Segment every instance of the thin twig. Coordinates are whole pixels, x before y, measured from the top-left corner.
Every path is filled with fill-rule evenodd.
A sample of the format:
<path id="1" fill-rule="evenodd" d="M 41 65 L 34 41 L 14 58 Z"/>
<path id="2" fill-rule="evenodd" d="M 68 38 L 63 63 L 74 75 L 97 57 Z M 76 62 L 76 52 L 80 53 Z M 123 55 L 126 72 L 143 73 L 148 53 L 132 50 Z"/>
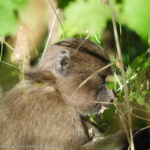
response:
<path id="1" fill-rule="evenodd" d="M 133 79 L 137 76 L 137 73 L 133 75 L 130 79 L 126 81 L 126 84 L 129 84 L 129 80 L 130 81 Z M 117 91 L 123 90 L 121 89 L 125 86 L 124 85 L 120 85 L 122 86 L 118 88 Z"/>
<path id="2" fill-rule="evenodd" d="M 29 35 L 29 37 L 33 45 L 35 52 L 36 56 L 38 56 L 38 52 L 37 48 L 33 39 L 33 37 L 29 31 L 27 29 L 27 31 Z"/>
<path id="3" fill-rule="evenodd" d="M 72 56 L 77 52 L 82 45 L 86 42 L 90 35 L 88 34 L 79 45 L 74 51 L 72 54 Z"/>
<path id="4" fill-rule="evenodd" d="M 146 113 L 150 113 L 150 111 L 143 109 L 135 107 L 132 106 L 133 109 L 136 110 L 141 111 Z"/>
<path id="5" fill-rule="evenodd" d="M 123 128 L 129 142 L 130 137 L 129 139 L 129 137 L 128 130 L 126 124 L 127 121 L 125 116 L 120 106 L 120 105 L 117 100 L 114 99 L 116 110 L 117 108 L 119 118 L 120 118 L 122 125 Z"/>
<path id="6" fill-rule="evenodd" d="M 95 101 L 92 103 L 104 104 L 106 104 L 111 105 L 109 104 L 116 105 L 112 102 L 106 102 Z"/>
<path id="7" fill-rule="evenodd" d="M 3 55 L 3 40 L 1 43 L 1 49 L 0 60 L 1 62 Z"/>
<path id="8" fill-rule="evenodd" d="M 135 117 L 143 120 L 148 121 L 150 122 L 150 119 L 140 116 L 136 114 L 132 113 L 131 115 Z"/>
<path id="9" fill-rule="evenodd" d="M 48 40 L 47 40 L 45 48 L 42 54 L 40 62 L 41 61 L 42 61 L 45 54 L 48 48 L 48 44 L 49 45 L 52 34 L 53 29 L 56 21 L 56 18 L 58 11 L 57 9 L 52 25 L 48 36 Z"/>
<path id="10" fill-rule="evenodd" d="M 14 65 L 1 60 L 0 63 L 6 64 L 7 65 L 20 71 L 20 69 Z"/>
<path id="11" fill-rule="evenodd" d="M 112 66 L 113 65 L 115 64 L 113 63 L 111 63 L 99 69 L 92 74 L 79 84 L 75 91 L 72 95 L 73 97 L 74 93 L 75 93 L 87 82 L 91 79 L 97 74 Z"/>
<path id="12" fill-rule="evenodd" d="M 51 0 L 48 0 L 48 2 L 52 8 L 59 22 L 61 27 L 63 30 L 64 32 L 64 28 L 58 15 L 57 10 L 56 12 L 55 8 L 52 3 Z"/>
<path id="13" fill-rule="evenodd" d="M 0 39 L 0 43 L 2 43 L 3 45 L 3 43 L 13 51 L 14 51 L 14 48 L 10 45 L 4 40 Z"/>
<path id="14" fill-rule="evenodd" d="M 112 17 L 113 29 L 116 43 L 118 56 L 121 63 L 121 72 L 123 80 L 124 88 L 125 95 L 126 109 L 130 110 L 130 105 L 128 99 L 128 90 L 126 80 L 125 71 L 124 69 L 122 56 L 121 51 L 119 40 L 118 33 L 117 34 L 117 29 L 116 25 L 115 18 L 113 10 L 111 1 L 109 1 L 109 4 Z M 130 113 L 127 114 L 129 129 L 130 141 L 129 141 L 131 148 L 131 150 L 134 150 L 133 136 L 132 129 L 132 120 L 130 114 Z"/>
<path id="15" fill-rule="evenodd" d="M 134 136 L 140 132 L 146 129 L 150 128 L 150 124 L 149 126 L 147 126 L 137 131 L 134 135 Z"/>
<path id="16" fill-rule="evenodd" d="M 122 90 L 122 85 L 116 73 L 114 71 L 114 75 L 119 85 L 119 90 L 121 88 Z"/>
<path id="17" fill-rule="evenodd" d="M 12 51 L 15 51 L 14 48 L 5 41 L 4 40 L 4 44 L 9 47 Z"/>

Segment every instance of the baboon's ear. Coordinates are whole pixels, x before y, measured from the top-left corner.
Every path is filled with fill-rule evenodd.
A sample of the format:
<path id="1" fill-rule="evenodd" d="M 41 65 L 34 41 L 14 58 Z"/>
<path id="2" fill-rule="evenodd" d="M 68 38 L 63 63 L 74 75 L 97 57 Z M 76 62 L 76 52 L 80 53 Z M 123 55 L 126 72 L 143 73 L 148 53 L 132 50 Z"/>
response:
<path id="1" fill-rule="evenodd" d="M 71 72 L 72 68 L 71 57 L 71 53 L 67 50 L 63 49 L 65 50 L 61 50 L 58 54 L 56 58 L 55 68 L 56 72 L 57 73 L 61 76 L 66 76 Z"/>

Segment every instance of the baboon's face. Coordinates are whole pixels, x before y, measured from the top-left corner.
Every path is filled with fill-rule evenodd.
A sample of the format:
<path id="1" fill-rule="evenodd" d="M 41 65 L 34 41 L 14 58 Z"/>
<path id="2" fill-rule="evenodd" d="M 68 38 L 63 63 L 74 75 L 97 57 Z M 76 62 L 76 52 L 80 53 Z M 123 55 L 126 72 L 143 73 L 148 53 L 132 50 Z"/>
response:
<path id="1" fill-rule="evenodd" d="M 51 60 L 51 65 L 46 68 L 47 69 L 51 68 L 53 73 L 56 77 L 56 80 L 58 88 L 63 97 L 66 102 L 67 103 L 76 108 L 82 113 L 94 113 L 99 111 L 102 105 L 98 102 L 109 102 L 112 98 L 112 96 L 107 87 L 105 84 L 105 78 L 109 73 L 111 69 L 110 68 L 94 76 L 89 80 L 88 80 L 81 86 L 80 86 L 83 81 L 85 80 L 92 74 L 99 69 L 103 67 L 109 63 L 109 61 L 103 51 L 95 44 L 89 41 L 85 41 L 79 49 L 77 51 L 76 48 L 84 41 L 81 39 L 73 39 L 69 40 L 65 40 L 55 44 L 49 51 L 50 55 L 48 53 L 45 59 L 46 61 Z M 52 58 L 48 58 L 48 56 L 51 56 Z"/>
<path id="2" fill-rule="evenodd" d="M 112 94 L 108 89 L 105 83 L 105 78 L 110 71 L 110 69 L 95 75 L 89 81 L 88 78 L 89 76 L 99 69 L 103 67 L 108 64 L 101 59 L 92 54 L 87 53 L 80 50 L 73 54 L 73 51 L 67 48 L 62 48 L 59 52 L 56 57 L 55 70 L 58 77 L 57 80 L 60 89 L 66 102 L 77 108 L 81 113 L 95 113 L 99 111 L 101 107 L 102 102 L 107 103 L 105 102 L 110 102 L 112 99 Z M 81 87 L 81 85 L 87 78 L 87 80 Z"/>
<path id="3" fill-rule="evenodd" d="M 88 81 L 83 85 L 80 87 L 79 87 L 82 82 L 87 78 L 85 77 L 84 76 L 84 72 L 83 74 L 79 74 L 79 76 L 69 77 L 65 79 L 67 80 L 63 79 L 65 80 L 60 84 L 64 95 L 66 102 L 77 108 L 78 111 L 82 114 L 98 113 L 100 110 L 102 105 L 103 106 L 107 106 L 102 102 L 106 103 L 111 101 L 113 97 L 111 92 L 108 89 L 105 83 L 103 78 L 101 76 L 97 75 Z M 62 86 L 65 85 L 67 86 Z"/>

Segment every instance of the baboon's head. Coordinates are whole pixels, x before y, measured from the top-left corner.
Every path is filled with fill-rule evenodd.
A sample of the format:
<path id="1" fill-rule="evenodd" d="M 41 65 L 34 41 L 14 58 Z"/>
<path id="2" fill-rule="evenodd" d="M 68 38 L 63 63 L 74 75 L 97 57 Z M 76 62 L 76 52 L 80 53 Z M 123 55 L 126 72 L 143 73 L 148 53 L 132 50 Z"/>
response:
<path id="1" fill-rule="evenodd" d="M 65 101 L 65 102 L 74 107 L 81 113 L 95 113 L 99 111 L 101 107 L 101 104 L 97 102 L 110 102 L 112 98 L 112 95 L 108 89 L 105 83 L 105 79 L 107 75 L 111 73 L 111 67 L 95 75 L 88 81 L 88 77 L 90 76 L 99 69 L 109 64 L 108 58 L 102 49 L 95 44 L 88 40 L 78 39 L 70 39 L 59 42 L 52 46 L 50 48 L 46 53 L 44 58 L 40 65 L 40 68 L 47 71 L 50 70 L 56 78 L 57 86 Z M 87 80 L 83 85 L 82 82 L 87 79 Z"/>

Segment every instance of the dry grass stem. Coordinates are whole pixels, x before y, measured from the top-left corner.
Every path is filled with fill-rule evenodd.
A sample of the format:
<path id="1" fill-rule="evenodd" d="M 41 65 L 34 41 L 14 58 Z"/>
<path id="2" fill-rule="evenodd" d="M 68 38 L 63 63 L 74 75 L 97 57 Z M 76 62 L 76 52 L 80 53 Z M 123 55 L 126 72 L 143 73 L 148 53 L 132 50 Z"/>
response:
<path id="1" fill-rule="evenodd" d="M 0 63 L 2 63 L 16 69 L 20 71 L 20 69 L 14 65 L 1 60 Z"/>
<path id="2" fill-rule="evenodd" d="M 73 51 L 72 56 L 76 53 L 79 49 L 86 41 L 89 37 L 91 35 L 88 34 L 85 38 L 75 50 Z"/>
<path id="3" fill-rule="evenodd" d="M 0 58 L 0 62 L 1 62 L 3 55 L 3 41 L 1 41 L 1 49 Z"/>
<path id="4" fill-rule="evenodd" d="M 0 39 L 0 42 L 3 47 L 3 42 L 9 49 L 10 47 L 10 50 L 14 51 L 14 48 L 4 40 Z"/>
<path id="5" fill-rule="evenodd" d="M 75 91 L 72 95 L 73 97 L 74 93 L 75 93 L 87 82 L 91 79 L 97 74 L 112 66 L 113 65 L 115 64 L 113 63 L 111 63 L 107 65 L 102 68 L 99 69 L 92 74 L 88 77 L 82 82 L 81 82 Z"/>
<path id="6" fill-rule="evenodd" d="M 146 129 L 150 128 L 150 124 L 149 126 L 147 126 L 137 131 L 134 135 L 134 136 L 140 132 Z"/>
<path id="7" fill-rule="evenodd" d="M 4 44 L 13 51 L 15 51 L 13 47 L 5 41 L 4 40 Z"/>
<path id="8" fill-rule="evenodd" d="M 114 75 L 119 85 L 119 88 L 122 88 L 123 85 L 121 83 L 116 73 L 114 71 Z"/>
<path id="9" fill-rule="evenodd" d="M 64 28 L 59 17 L 57 12 L 51 1 L 52 0 L 48 0 L 48 2 L 52 8 L 59 22 L 61 27 L 63 30 L 64 32 Z"/>
<path id="10" fill-rule="evenodd" d="M 40 62 L 41 61 L 42 61 L 45 54 L 48 48 L 48 46 L 50 42 L 50 40 L 52 36 L 52 32 L 54 28 L 55 22 L 56 24 L 56 18 L 58 13 L 58 9 L 55 14 L 54 20 L 53 21 L 52 26 L 50 30 L 46 44 L 45 48 L 42 54 Z"/>
<path id="11" fill-rule="evenodd" d="M 127 137 L 128 141 L 130 140 L 129 134 L 128 133 L 128 129 L 126 125 L 127 124 L 127 120 L 123 112 L 121 107 L 122 107 L 120 103 L 119 104 L 117 100 L 114 100 L 116 109 L 117 109 L 119 118 L 121 122 L 122 127 Z"/>
<path id="12" fill-rule="evenodd" d="M 35 43 L 33 39 L 33 37 L 29 31 L 27 30 L 29 37 L 33 45 L 33 47 L 35 51 L 36 56 L 38 56 L 38 50 Z"/>
<path id="13" fill-rule="evenodd" d="M 131 115 L 137 118 L 150 122 L 150 119 L 140 116 L 136 114 L 132 113 Z"/>
<path id="14" fill-rule="evenodd" d="M 117 29 L 115 19 L 114 13 L 111 1 L 109 1 L 109 4 L 112 18 L 113 28 L 115 38 L 117 49 L 117 51 L 120 63 L 121 67 L 120 70 L 121 68 L 121 72 L 123 80 L 124 89 L 125 95 L 126 109 L 129 110 L 130 110 L 130 105 L 128 99 L 128 90 L 126 80 L 125 72 L 123 64 L 122 56 L 121 51 L 119 40 L 118 33 L 117 34 Z M 129 141 L 131 149 L 132 150 L 134 150 L 133 133 L 132 132 L 132 120 L 129 112 L 127 115 L 128 120 L 129 132 L 130 141 Z"/>
<path id="15" fill-rule="evenodd" d="M 131 107 L 135 110 L 141 111 L 146 113 L 150 113 L 150 111 L 143 109 L 135 107 Z"/>
<path id="16" fill-rule="evenodd" d="M 114 103 L 110 102 L 104 102 L 94 101 L 93 103 L 106 104 L 111 105 L 109 104 L 116 105 Z"/>

